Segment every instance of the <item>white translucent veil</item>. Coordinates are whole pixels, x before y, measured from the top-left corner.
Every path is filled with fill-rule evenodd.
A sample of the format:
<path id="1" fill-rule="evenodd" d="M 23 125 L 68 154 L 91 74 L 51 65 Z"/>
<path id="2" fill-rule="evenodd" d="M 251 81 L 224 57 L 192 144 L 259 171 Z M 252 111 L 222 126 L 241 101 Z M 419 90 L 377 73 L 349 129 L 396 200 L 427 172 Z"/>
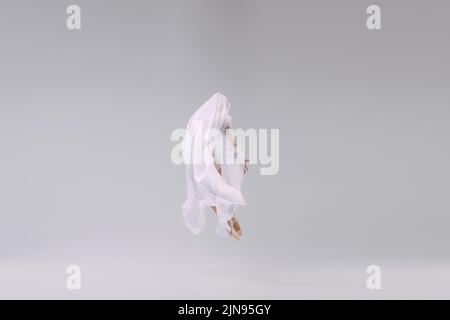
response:
<path id="1" fill-rule="evenodd" d="M 244 198 L 240 190 L 244 169 L 244 156 L 235 146 L 233 140 L 226 138 L 225 129 L 231 127 L 231 118 L 229 114 L 230 105 L 228 99 L 220 93 L 216 93 L 193 114 L 188 122 L 186 134 L 183 145 L 183 155 L 186 166 L 187 188 L 187 198 L 183 205 L 183 217 L 188 228 L 194 233 L 198 233 L 203 229 L 205 222 L 203 207 L 216 207 L 218 222 L 217 233 L 224 235 L 228 234 L 229 228 L 227 221 L 231 219 L 235 213 L 236 205 L 245 205 Z M 228 153 L 233 152 L 233 164 L 224 160 L 224 154 Z M 223 148 L 217 148 L 217 141 L 222 141 L 226 143 Z M 217 170 L 221 169 L 221 175 Z"/>

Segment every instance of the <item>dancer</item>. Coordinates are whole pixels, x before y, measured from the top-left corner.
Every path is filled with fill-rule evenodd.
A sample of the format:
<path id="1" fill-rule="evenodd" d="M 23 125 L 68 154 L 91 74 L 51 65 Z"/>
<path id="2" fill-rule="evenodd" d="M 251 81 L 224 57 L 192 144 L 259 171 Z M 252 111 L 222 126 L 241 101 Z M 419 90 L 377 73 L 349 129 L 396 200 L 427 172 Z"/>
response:
<path id="1" fill-rule="evenodd" d="M 231 126 L 231 119 L 229 115 L 230 103 L 224 95 L 216 93 L 193 114 L 188 122 L 186 134 L 183 145 L 183 155 L 186 166 L 187 188 L 187 198 L 183 205 L 183 215 L 186 225 L 193 233 L 197 234 L 203 229 L 205 221 L 203 208 L 209 207 L 217 214 L 218 222 L 217 233 L 223 235 L 229 234 L 236 239 L 240 239 L 242 233 L 240 225 L 236 217 L 235 210 L 238 205 L 246 205 L 240 189 L 243 176 L 248 171 L 248 162 L 237 147 L 236 140 L 232 133 Z"/>

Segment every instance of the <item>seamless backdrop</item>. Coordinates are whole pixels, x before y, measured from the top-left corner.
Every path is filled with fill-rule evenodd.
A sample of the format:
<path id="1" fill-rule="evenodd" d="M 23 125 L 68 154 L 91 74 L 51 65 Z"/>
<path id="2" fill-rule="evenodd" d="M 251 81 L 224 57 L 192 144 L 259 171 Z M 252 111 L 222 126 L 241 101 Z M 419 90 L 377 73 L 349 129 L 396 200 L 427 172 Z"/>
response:
<path id="1" fill-rule="evenodd" d="M 382 30 L 369 31 L 366 27 L 366 9 L 372 1 L 258 1 L 254 0 L 124 1 L 16 1 L 0 0 L 0 298 L 286 298 L 450 298 L 449 232 L 450 146 L 450 4 L 446 1 L 376 1 L 381 8 Z M 182 224 L 181 207 L 185 197 L 184 168 L 170 162 L 172 130 L 184 127 L 193 111 L 218 90 L 231 100 L 231 113 L 236 127 L 280 129 L 280 170 L 276 176 L 260 176 L 258 166 L 251 166 L 242 188 L 248 205 L 238 211 L 244 234 L 240 242 L 215 236 L 213 213 L 208 218 L 209 227 L 196 237 Z M 367 265 L 378 264 L 382 271 L 382 291 L 368 291 L 365 285 Z M 71 291 L 66 288 L 66 266 L 75 264 L 82 268 L 82 291 Z M 66 8 L 73 3 L 81 7 L 82 30 L 69 31 L 66 27 Z"/>

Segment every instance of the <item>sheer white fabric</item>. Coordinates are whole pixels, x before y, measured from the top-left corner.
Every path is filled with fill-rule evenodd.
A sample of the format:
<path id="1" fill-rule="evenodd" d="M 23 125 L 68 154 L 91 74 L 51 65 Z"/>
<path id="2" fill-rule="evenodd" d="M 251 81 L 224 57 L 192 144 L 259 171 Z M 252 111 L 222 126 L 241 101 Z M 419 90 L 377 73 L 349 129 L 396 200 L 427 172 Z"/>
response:
<path id="1" fill-rule="evenodd" d="M 183 215 L 186 226 L 194 233 L 199 233 L 204 227 L 205 222 L 204 211 L 205 207 L 216 207 L 218 222 L 217 233 L 221 235 L 227 235 L 229 231 L 228 221 L 234 216 L 237 205 L 246 205 L 240 189 L 244 171 L 244 155 L 234 146 L 234 139 L 227 133 L 226 129 L 231 127 L 231 118 L 229 114 L 230 105 L 228 99 L 220 93 L 216 93 L 193 114 L 188 123 L 183 148 L 183 155 L 186 166 L 187 188 L 187 198 L 183 205 Z M 232 163 L 228 160 L 228 154 L 232 154 Z M 221 148 L 221 144 L 216 141 L 224 141 Z"/>

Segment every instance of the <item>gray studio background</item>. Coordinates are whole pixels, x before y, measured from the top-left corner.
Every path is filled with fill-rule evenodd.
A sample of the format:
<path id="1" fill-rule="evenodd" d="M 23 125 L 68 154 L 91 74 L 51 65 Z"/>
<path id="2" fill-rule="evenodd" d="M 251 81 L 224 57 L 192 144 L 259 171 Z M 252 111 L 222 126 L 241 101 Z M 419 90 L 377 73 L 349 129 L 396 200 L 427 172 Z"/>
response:
<path id="1" fill-rule="evenodd" d="M 450 156 L 450 61 L 450 6 L 448 1 L 218 1 L 214 0 L 166 1 L 7 1 L 0 1 L 0 298 L 291 298 L 450 298 L 449 226 Z M 193 111 L 218 90 L 230 98 L 235 127 L 280 129 L 280 170 L 276 176 L 260 176 L 258 166 L 252 166 L 242 188 L 248 204 L 238 212 L 244 235 L 240 242 L 221 238 L 214 233 L 215 215 L 209 215 L 208 226 L 199 236 L 191 235 L 183 223 L 180 209 L 186 193 L 184 168 L 170 163 L 171 131 L 184 127 Z M 69 291 L 66 287 L 66 266 L 77 263 L 82 269 L 82 291 Z M 378 264 L 382 271 L 382 291 L 370 291 L 365 287 L 367 265 Z M 81 6 L 82 31 L 68 31 L 65 25 L 67 8 L 72 3 Z M 382 30 L 370 31 L 366 28 L 366 8 L 371 4 L 381 5 Z"/>

